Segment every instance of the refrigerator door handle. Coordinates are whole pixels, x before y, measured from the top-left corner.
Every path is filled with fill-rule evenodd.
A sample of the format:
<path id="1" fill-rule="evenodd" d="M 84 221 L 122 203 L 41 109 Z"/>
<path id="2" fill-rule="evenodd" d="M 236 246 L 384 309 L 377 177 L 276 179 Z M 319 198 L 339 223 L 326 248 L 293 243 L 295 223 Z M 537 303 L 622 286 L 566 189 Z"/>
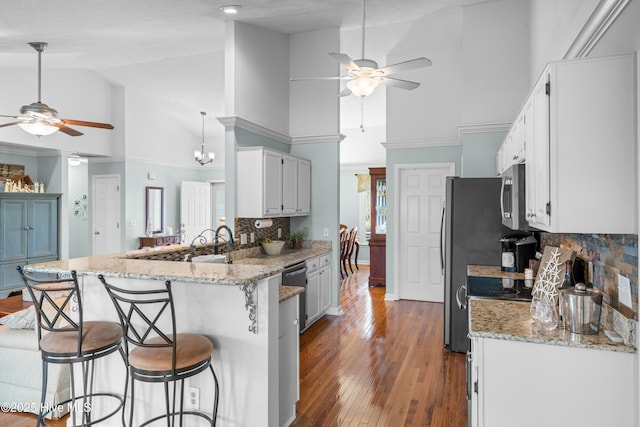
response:
<path id="1" fill-rule="evenodd" d="M 502 178 L 501 186 L 500 197 L 501 217 L 504 218 L 505 216 L 504 203 L 504 199 L 505 181 L 507 180 L 503 179 Z"/>
<path id="2" fill-rule="evenodd" d="M 444 235 L 444 226 L 445 214 L 446 206 L 447 205 L 443 204 L 442 214 L 441 218 L 440 237 L 440 251 L 441 271 L 443 276 L 445 274 L 444 255 L 444 245 L 443 241 Z"/>
<path id="3" fill-rule="evenodd" d="M 467 302 L 466 296 L 467 298 L 466 291 L 466 285 L 461 285 L 456 292 L 456 301 L 458 305 L 458 307 L 462 310 L 466 310 L 467 308 Z M 463 299 L 461 298 L 460 293 L 463 289 L 464 291 L 464 297 Z"/>

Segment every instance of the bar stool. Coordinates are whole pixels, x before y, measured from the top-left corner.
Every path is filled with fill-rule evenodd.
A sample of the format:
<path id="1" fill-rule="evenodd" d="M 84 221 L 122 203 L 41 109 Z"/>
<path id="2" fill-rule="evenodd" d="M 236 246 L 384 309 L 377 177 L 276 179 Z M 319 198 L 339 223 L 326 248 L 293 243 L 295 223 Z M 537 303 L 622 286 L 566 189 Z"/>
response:
<path id="1" fill-rule="evenodd" d="M 196 334 L 176 332 L 175 310 L 170 281 L 166 281 L 163 287 L 150 290 L 134 290 L 120 288 L 106 282 L 103 276 L 99 275 L 117 311 L 125 336 L 124 344 L 131 381 L 131 403 L 129 425 L 133 425 L 135 381 L 155 383 L 164 383 L 166 413 L 152 418 L 137 426 L 142 427 L 164 418 L 167 420 L 167 425 L 175 425 L 175 417 L 178 416 L 182 427 L 183 415 L 194 415 L 205 419 L 214 427 L 216 423 L 219 395 L 218 381 L 211 362 L 213 351 L 213 344 L 207 337 Z M 208 369 L 212 372 L 215 389 L 212 417 L 200 411 L 184 411 L 184 380 Z M 176 400 L 177 382 L 180 382 L 180 409 L 176 411 Z M 172 404 L 170 409 L 169 390 L 169 383 L 173 383 Z M 171 324 L 169 328 L 164 328 L 160 325 Z M 130 350 L 129 343 L 134 348 Z"/>
<path id="2" fill-rule="evenodd" d="M 111 393 L 102 392 L 98 393 L 93 392 L 95 360 L 118 351 L 125 360 L 121 344 L 123 335 L 121 326 L 115 322 L 97 321 L 83 321 L 83 310 L 76 272 L 71 270 L 71 277 L 52 280 L 39 280 L 25 274 L 21 267 L 16 267 L 32 298 L 36 312 L 38 341 L 43 361 L 41 403 L 38 418 L 37 426 L 46 426 L 43 417 L 54 408 L 45 410 L 48 370 L 48 364 L 70 364 L 71 388 L 71 398 L 61 403 L 61 405 L 72 403 L 71 409 L 73 426 L 90 426 L 110 418 L 122 409 L 122 420 L 124 425 L 124 397 Z M 106 397 L 115 401 L 117 405 L 112 411 L 96 420 L 91 420 L 91 411 L 94 397 Z M 73 364 L 82 363 L 82 380 L 83 392 L 81 396 L 76 396 Z M 77 301 L 78 320 L 73 320 L 70 315 L 72 301 Z M 81 424 L 77 424 L 77 408 L 82 410 Z M 81 408 L 75 404 L 82 398 Z"/>

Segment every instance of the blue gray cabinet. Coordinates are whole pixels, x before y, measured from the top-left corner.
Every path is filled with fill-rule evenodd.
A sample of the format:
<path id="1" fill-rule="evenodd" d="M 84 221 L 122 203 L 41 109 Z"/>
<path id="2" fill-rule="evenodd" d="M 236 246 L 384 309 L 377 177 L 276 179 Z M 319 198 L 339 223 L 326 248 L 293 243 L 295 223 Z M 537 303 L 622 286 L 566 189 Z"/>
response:
<path id="1" fill-rule="evenodd" d="M 23 287 L 22 282 L 15 268 L 30 263 L 44 262 L 58 259 L 58 228 L 59 200 L 60 194 L 1 193 L 0 194 L 0 292 Z"/>

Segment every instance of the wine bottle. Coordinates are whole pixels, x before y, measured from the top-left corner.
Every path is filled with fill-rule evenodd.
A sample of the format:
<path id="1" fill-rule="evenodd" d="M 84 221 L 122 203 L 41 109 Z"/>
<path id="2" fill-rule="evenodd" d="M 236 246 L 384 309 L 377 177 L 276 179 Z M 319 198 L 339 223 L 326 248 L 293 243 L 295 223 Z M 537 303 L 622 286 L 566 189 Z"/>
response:
<path id="1" fill-rule="evenodd" d="M 558 289 L 559 289 L 558 297 L 559 309 L 559 319 L 564 322 L 564 318 L 563 314 L 564 308 L 564 303 L 562 295 L 562 290 L 572 288 L 570 287 L 575 287 L 576 283 L 573 273 L 573 263 L 571 259 L 565 261 L 565 275 L 563 281 Z"/>

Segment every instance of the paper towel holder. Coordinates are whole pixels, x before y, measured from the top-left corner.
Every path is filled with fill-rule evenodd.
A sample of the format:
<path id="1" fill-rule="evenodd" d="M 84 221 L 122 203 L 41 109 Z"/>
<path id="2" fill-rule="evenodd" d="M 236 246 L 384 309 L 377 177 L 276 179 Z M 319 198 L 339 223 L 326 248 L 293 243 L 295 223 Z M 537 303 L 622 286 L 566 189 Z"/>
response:
<path id="1" fill-rule="evenodd" d="M 254 224 L 256 229 L 264 228 L 268 228 L 272 226 L 273 224 L 272 220 L 270 219 L 257 219 Z"/>

